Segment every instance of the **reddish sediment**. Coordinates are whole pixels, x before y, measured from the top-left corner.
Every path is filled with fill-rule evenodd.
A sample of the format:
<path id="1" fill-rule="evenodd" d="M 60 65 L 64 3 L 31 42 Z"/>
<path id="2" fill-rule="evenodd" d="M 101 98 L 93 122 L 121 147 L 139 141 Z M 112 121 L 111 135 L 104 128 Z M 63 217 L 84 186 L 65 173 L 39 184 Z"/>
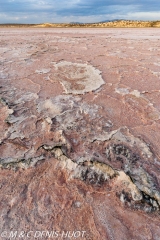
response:
<path id="1" fill-rule="evenodd" d="M 77 233 L 77 239 L 88 239 L 92 240 L 103 239 L 119 240 L 130 239 L 134 240 L 151 239 L 160 240 L 160 83 L 160 29 L 52 29 L 0 28 L 0 52 L 0 167 L 0 232 L 7 232 L 3 239 L 9 239 L 10 230 L 17 231 L 17 235 L 24 231 L 24 239 L 28 239 L 26 234 L 30 231 L 31 240 L 35 238 L 36 231 L 58 231 L 58 236 L 54 239 L 71 239 L 62 233 Z M 43 239 L 49 239 L 48 235 L 44 233 Z"/>

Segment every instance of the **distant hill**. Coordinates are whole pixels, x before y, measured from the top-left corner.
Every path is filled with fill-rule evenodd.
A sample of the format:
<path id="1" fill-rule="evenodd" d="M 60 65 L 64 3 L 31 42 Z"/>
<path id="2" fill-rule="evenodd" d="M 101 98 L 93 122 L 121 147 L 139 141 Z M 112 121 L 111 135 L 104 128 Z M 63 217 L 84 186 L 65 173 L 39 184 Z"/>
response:
<path id="1" fill-rule="evenodd" d="M 160 20 L 154 21 L 135 21 L 131 20 L 115 19 L 113 20 L 107 20 L 95 23 L 81 23 L 77 22 L 65 23 L 51 23 L 33 24 L 0 24 L 0 27 L 30 27 L 47 28 L 70 28 L 74 27 L 81 28 L 103 28 L 136 28 L 155 27 L 160 27 Z"/>
<path id="2" fill-rule="evenodd" d="M 110 20 L 105 20 L 98 22 L 101 23 L 109 22 L 122 21 L 126 21 L 123 19 L 114 19 Z"/>
<path id="3" fill-rule="evenodd" d="M 86 23 L 76 22 L 71 22 L 68 24 L 84 24 Z"/>

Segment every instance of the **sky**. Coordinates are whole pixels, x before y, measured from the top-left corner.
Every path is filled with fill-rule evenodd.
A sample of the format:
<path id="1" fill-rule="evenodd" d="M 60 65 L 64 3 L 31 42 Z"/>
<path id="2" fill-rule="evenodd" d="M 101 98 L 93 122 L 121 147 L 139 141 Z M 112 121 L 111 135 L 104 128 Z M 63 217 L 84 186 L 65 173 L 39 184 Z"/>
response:
<path id="1" fill-rule="evenodd" d="M 85 23 L 98 22 L 108 20 L 118 19 L 139 20 L 160 20 L 160 0 L 0 0 L 0 23 L 44 23 L 48 22 L 53 23 L 59 23 L 80 22 Z"/>

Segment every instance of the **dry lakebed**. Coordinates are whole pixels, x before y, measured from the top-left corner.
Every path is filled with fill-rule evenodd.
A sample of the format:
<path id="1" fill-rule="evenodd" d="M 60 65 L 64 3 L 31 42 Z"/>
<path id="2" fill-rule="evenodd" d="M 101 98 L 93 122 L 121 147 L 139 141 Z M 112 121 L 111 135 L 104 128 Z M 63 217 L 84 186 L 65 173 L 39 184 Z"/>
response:
<path id="1" fill-rule="evenodd" d="M 67 239 L 106 240 L 160 240 L 160 29 L 142 28 L 126 29 L 118 28 L 114 29 L 84 28 L 61 29 L 53 28 L 5 28 L 0 28 L 0 227 L 1 239 Z"/>

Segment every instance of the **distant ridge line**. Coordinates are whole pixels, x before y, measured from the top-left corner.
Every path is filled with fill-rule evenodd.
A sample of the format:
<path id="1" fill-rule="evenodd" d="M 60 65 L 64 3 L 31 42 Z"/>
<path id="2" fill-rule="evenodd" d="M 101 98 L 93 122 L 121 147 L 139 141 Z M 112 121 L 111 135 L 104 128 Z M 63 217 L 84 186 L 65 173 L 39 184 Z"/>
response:
<path id="1" fill-rule="evenodd" d="M 102 28 L 118 27 L 126 28 L 129 27 L 134 27 L 138 28 L 147 27 L 160 27 L 160 20 L 154 21 L 149 21 L 131 20 L 115 19 L 113 20 L 107 20 L 99 22 L 93 23 L 81 23 L 77 22 L 63 23 L 46 23 L 32 24 L 28 24 L 10 23 L 0 24 L 0 27 L 30 27 L 49 28 L 65 28 L 80 27 L 84 28 L 91 27 L 91 28 L 98 27 Z"/>

